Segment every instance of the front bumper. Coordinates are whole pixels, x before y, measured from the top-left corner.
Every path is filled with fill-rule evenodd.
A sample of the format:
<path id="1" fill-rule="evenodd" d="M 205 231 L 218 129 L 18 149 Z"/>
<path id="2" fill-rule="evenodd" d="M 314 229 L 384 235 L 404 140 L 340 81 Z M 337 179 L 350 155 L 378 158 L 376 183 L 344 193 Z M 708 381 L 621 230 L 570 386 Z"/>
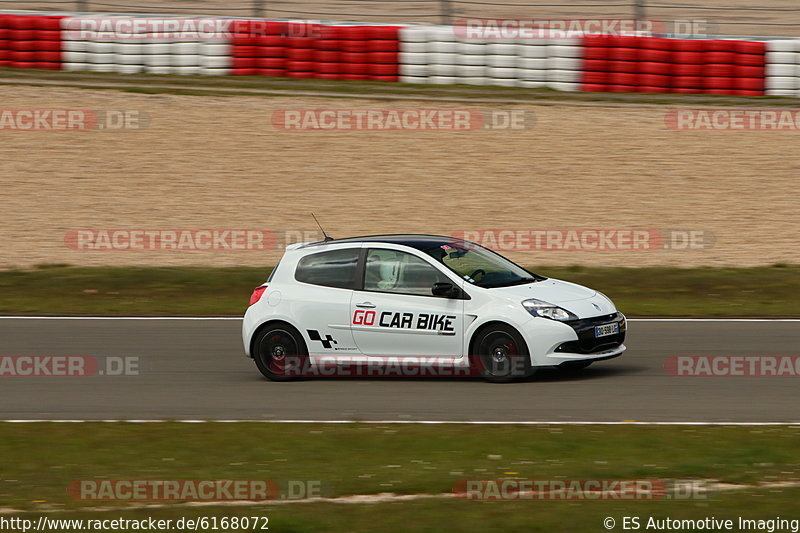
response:
<path id="1" fill-rule="evenodd" d="M 558 346 L 555 351 L 565 353 L 591 354 L 615 348 L 622 345 L 625 339 L 626 331 L 626 319 L 620 312 L 612 314 L 564 322 L 574 329 L 579 340 L 566 342 Z M 595 337 L 595 326 L 617 323 L 619 331 L 617 334 L 601 337 Z"/>
<path id="2" fill-rule="evenodd" d="M 620 356 L 626 349 L 624 343 L 627 327 L 626 317 L 617 311 L 616 313 L 594 317 L 562 322 L 572 328 L 577 336 L 577 340 L 573 340 L 561 343 L 554 348 L 546 357 L 548 364 L 557 365 L 568 362 L 579 361 L 591 361 L 614 358 Z M 595 326 L 617 323 L 619 330 L 617 334 L 600 337 L 595 337 Z"/>

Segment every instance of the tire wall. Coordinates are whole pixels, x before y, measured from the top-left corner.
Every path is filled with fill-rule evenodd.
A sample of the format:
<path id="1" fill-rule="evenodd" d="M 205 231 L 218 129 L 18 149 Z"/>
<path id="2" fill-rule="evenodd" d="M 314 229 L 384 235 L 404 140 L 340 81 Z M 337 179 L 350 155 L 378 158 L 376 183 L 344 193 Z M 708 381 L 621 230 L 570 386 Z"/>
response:
<path id="1" fill-rule="evenodd" d="M 474 39 L 463 36 L 460 27 L 432 25 L 389 25 L 323 24 L 305 21 L 251 20 L 225 20 L 228 31 L 208 36 L 143 32 L 123 35 L 100 31 L 75 31 L 76 25 L 88 18 L 112 20 L 129 16 L 96 14 L 88 16 L 0 13 L 0 67 L 137 74 L 235 75 L 440 84 L 461 84 L 553 89 L 563 91 L 725 94 L 747 96 L 800 96 L 800 39 L 743 40 L 731 39 L 685 39 L 606 35 L 564 36 L 534 39 Z"/>

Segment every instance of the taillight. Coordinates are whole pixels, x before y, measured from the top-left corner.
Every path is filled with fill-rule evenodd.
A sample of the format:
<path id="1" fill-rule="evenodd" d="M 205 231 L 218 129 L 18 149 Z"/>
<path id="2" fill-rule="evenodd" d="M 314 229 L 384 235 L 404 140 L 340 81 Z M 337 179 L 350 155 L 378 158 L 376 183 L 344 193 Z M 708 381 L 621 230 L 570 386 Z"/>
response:
<path id="1" fill-rule="evenodd" d="M 249 305 L 250 306 L 258 302 L 263 294 L 267 288 L 266 284 L 265 286 L 260 286 L 255 288 L 250 298 Z"/>

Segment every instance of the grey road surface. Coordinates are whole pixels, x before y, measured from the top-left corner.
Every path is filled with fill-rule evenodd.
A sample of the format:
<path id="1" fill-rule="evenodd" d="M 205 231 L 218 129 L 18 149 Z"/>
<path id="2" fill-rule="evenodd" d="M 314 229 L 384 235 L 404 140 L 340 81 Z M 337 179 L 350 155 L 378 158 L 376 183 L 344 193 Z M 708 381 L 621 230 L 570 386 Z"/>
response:
<path id="1" fill-rule="evenodd" d="M 673 377 L 662 368 L 666 358 L 675 355 L 800 355 L 800 322 L 743 322 L 721 321 L 680 322 L 631 321 L 625 356 L 594 365 L 578 375 L 569 377 L 548 368 L 526 382 L 494 385 L 474 379 L 321 379 L 284 383 L 267 382 L 242 352 L 239 320 L 157 320 L 27 319 L 1 318 L 0 323 L 0 355 L 84 355 L 98 357 L 138 357 L 139 375 L 75 377 L 0 377 L 0 419 L 260 419 L 520 421 L 609 421 L 800 422 L 800 377 Z"/>

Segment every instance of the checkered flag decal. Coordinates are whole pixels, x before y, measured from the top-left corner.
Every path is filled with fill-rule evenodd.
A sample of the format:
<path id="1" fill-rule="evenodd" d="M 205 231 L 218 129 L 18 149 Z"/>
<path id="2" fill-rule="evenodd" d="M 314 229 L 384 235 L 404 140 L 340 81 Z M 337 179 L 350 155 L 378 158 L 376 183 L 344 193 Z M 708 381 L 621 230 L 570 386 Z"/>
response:
<path id="1" fill-rule="evenodd" d="M 328 349 L 332 348 L 332 344 L 338 344 L 336 340 L 335 341 L 331 335 L 326 335 L 324 339 L 320 336 L 320 333 L 316 330 L 306 330 L 309 336 L 312 341 L 320 341 L 324 348 Z"/>

